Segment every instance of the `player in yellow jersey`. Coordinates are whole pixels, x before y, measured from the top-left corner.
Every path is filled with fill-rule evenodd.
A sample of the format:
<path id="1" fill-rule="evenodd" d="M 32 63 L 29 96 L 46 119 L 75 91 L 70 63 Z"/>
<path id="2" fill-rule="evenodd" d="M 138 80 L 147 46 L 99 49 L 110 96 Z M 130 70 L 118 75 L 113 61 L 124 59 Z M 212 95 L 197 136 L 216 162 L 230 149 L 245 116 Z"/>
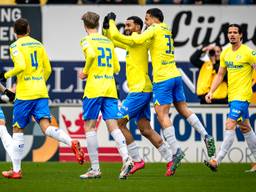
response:
<path id="1" fill-rule="evenodd" d="M 142 45 L 132 45 L 124 44 L 113 39 L 111 39 L 114 43 L 115 46 L 125 49 L 127 53 L 126 58 L 126 74 L 128 85 L 129 90 L 129 94 L 123 102 L 118 114 L 119 118 L 118 123 L 120 128 L 125 136 L 128 147 L 128 151 L 132 158 L 134 163 L 134 166 L 130 172 L 130 175 L 134 173 L 138 170 L 144 168 L 145 163 L 139 154 L 138 148 L 134 139 L 132 135 L 126 126 L 130 119 L 135 118 L 136 123 L 142 135 L 149 139 L 152 144 L 157 148 L 163 158 L 169 163 L 174 165 L 167 168 L 166 176 L 170 176 L 174 174 L 172 170 L 176 165 L 172 162 L 173 158 L 172 153 L 167 144 L 163 142 L 161 136 L 151 127 L 150 122 L 150 103 L 152 95 L 152 84 L 150 78 L 148 74 L 148 46 Z M 124 29 L 125 35 L 131 35 L 137 33 L 141 33 L 143 26 L 143 21 L 139 17 L 135 16 L 131 16 L 126 20 Z M 108 21 L 106 16 L 104 20 L 103 28 L 105 25 L 105 33 L 108 37 Z"/>
<path id="2" fill-rule="evenodd" d="M 115 39 L 124 43 L 135 44 L 143 44 L 150 42 L 150 51 L 153 69 L 153 101 L 156 113 L 163 130 L 164 137 L 172 149 L 173 154 L 175 154 L 175 160 L 180 162 L 184 155 L 183 153 L 179 153 L 178 146 L 175 136 L 175 130 L 169 117 L 169 112 L 172 102 L 180 114 L 186 118 L 190 125 L 198 131 L 204 139 L 209 157 L 213 156 L 215 152 L 215 148 L 214 139 L 210 136 L 209 136 L 204 127 L 196 115 L 188 108 L 184 94 L 183 85 L 180 73 L 176 66 L 174 58 L 174 51 L 172 35 L 167 24 L 163 23 L 164 17 L 162 11 L 157 8 L 153 8 L 146 11 L 145 23 L 148 28 L 141 34 L 130 36 L 129 37 L 119 34 L 114 28 L 114 22 L 111 18 L 110 23 L 110 34 Z"/>
<path id="3" fill-rule="evenodd" d="M 84 174 L 80 175 L 80 179 L 98 178 L 102 177 L 99 165 L 98 149 L 98 145 L 96 127 L 96 121 L 100 111 L 106 123 L 108 130 L 116 142 L 118 150 L 123 160 L 123 166 L 119 178 L 124 179 L 126 178 L 133 165 L 132 161 L 128 154 L 127 146 L 125 142 L 125 138 L 118 127 L 117 120 L 118 106 L 116 85 L 115 84 L 114 73 L 118 73 L 120 69 L 120 66 L 114 50 L 114 46 L 111 40 L 104 36 L 98 33 L 99 21 L 99 15 L 93 12 L 87 12 L 82 17 L 84 24 L 84 28 L 88 35 L 81 40 L 81 45 L 83 53 L 85 56 L 86 63 L 82 72 L 78 75 L 82 80 L 86 79 L 86 84 L 83 99 L 83 118 L 85 121 L 87 148 L 91 163 L 91 168 Z"/>
<path id="4" fill-rule="evenodd" d="M 223 51 L 222 50 L 220 61 L 220 67 L 217 75 L 214 79 L 209 92 L 205 97 L 207 102 L 210 103 L 212 98 L 213 93 L 221 83 L 225 74 L 228 73 L 228 94 L 229 106 L 230 110 L 226 122 L 226 127 L 224 133 L 224 139 L 222 144 L 220 150 L 215 158 L 209 161 L 205 161 L 205 164 L 210 167 L 212 171 L 217 171 L 217 168 L 231 147 L 233 143 L 235 136 L 235 130 L 238 125 L 254 157 L 256 158 L 256 136 L 250 125 L 248 108 L 252 98 L 252 79 L 253 69 L 256 63 L 256 51 L 251 49 L 247 46 L 241 43 L 242 35 L 241 27 L 236 24 L 231 24 L 228 28 L 228 32 L 227 36 L 231 45 Z"/>
<path id="5" fill-rule="evenodd" d="M 2 175 L 7 178 L 18 179 L 22 178 L 21 167 L 21 161 L 24 149 L 24 136 L 23 132 L 25 127 L 31 120 L 31 116 L 33 116 L 40 126 L 44 134 L 64 143 L 71 147 L 81 165 L 84 161 L 84 154 L 80 147 L 78 140 L 73 140 L 61 129 L 50 125 L 51 116 L 50 115 L 50 110 L 48 104 L 48 91 L 46 86 L 46 82 L 51 73 L 51 66 L 45 50 L 42 44 L 38 41 L 29 36 L 30 29 L 28 21 L 23 18 L 19 18 L 14 25 L 14 29 L 17 39 L 10 47 L 10 53 L 15 67 L 7 72 L 2 72 L 0 75 L 0 79 L 5 82 L 9 77 L 17 76 L 16 98 L 13 109 L 13 137 L 11 157 L 13 168 L 8 171 L 3 171 Z"/>

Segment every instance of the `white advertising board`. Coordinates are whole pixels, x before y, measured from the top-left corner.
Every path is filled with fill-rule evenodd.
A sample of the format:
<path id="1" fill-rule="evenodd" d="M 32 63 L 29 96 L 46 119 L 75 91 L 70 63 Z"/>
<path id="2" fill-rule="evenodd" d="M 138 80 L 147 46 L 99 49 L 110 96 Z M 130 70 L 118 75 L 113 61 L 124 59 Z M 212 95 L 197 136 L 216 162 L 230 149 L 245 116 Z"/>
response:
<path id="1" fill-rule="evenodd" d="M 207 44 L 213 42 L 217 42 L 223 45 L 227 43 L 223 29 L 230 23 L 234 23 L 241 24 L 243 29 L 247 33 L 243 35 L 245 41 L 251 48 L 255 49 L 256 41 L 256 25 L 254 20 L 255 16 L 256 6 L 170 6 L 157 6 L 163 11 L 166 23 L 170 25 L 173 33 L 173 37 L 176 44 L 175 49 L 175 56 L 177 61 L 189 61 L 190 55 L 194 52 L 196 48 L 201 48 L 202 44 Z M 43 19 L 43 41 L 52 60 L 65 61 L 79 61 L 83 60 L 83 56 L 80 47 L 79 43 L 82 37 L 86 35 L 83 26 L 81 19 L 81 16 L 87 11 L 94 11 L 101 15 L 101 24 L 104 17 L 107 13 L 112 11 L 116 13 L 117 17 L 117 24 L 123 23 L 127 17 L 134 15 L 139 16 L 144 20 L 146 10 L 153 7 L 151 6 L 134 6 L 130 5 L 120 6 L 102 6 L 84 5 L 82 6 L 46 6 L 42 7 Z M 118 53 L 120 60 L 125 61 L 125 55 L 123 51 Z"/>
<path id="2" fill-rule="evenodd" d="M 184 160 L 186 162 L 203 162 L 207 157 L 205 146 L 199 135 L 182 117 L 175 112 L 173 112 L 171 116 L 176 132 L 176 137 L 180 146 L 185 152 L 186 156 Z M 216 141 L 217 151 L 219 150 L 220 145 L 223 140 L 223 132 L 225 125 L 225 120 L 228 112 L 228 108 L 222 107 L 207 108 L 198 106 L 194 106 L 192 109 L 198 116 L 205 126 L 208 132 L 213 135 Z M 72 138 L 76 138 L 80 140 L 83 147 L 86 147 L 86 141 L 83 128 L 82 113 L 82 107 L 60 107 L 59 120 L 60 127 L 65 129 L 70 134 Z M 231 149 L 224 159 L 224 162 L 255 162 L 255 160 L 248 148 L 239 130 L 238 129 L 235 141 Z M 135 125 L 131 125 L 130 128 L 139 147 L 140 154 L 146 162 L 159 162 L 164 161 L 161 157 L 157 149 L 146 139 L 141 135 Z M 99 148 L 115 148 L 115 141 L 111 140 L 104 122 L 100 118 L 98 126 L 98 134 Z M 151 110 L 152 114 L 151 122 L 152 128 L 153 126 L 157 132 L 161 129 L 157 121 L 153 107 Z M 250 108 L 250 119 L 252 127 L 256 128 L 256 113 L 255 108 Z M 116 150 L 114 153 L 109 152 L 109 157 L 118 155 Z M 65 147 L 62 144 L 61 147 Z"/>

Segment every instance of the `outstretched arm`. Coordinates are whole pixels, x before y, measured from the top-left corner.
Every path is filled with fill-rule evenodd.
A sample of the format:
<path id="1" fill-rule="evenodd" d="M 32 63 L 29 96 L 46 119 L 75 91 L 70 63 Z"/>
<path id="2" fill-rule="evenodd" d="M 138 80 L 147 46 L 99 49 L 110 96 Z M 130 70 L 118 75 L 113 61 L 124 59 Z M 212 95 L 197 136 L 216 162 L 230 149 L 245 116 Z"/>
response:
<path id="1" fill-rule="evenodd" d="M 223 80 L 224 77 L 227 71 L 227 68 L 220 66 L 219 70 L 213 81 L 209 92 L 208 93 L 205 97 L 205 99 L 207 103 L 211 103 L 212 96 L 215 90 L 216 90 Z"/>

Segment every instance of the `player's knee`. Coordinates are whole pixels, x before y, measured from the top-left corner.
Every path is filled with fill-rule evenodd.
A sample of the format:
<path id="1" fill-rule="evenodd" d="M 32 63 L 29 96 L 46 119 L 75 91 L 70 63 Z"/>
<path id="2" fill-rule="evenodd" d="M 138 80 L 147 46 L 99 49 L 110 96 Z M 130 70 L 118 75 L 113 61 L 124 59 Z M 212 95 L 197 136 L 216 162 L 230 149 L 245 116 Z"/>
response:
<path id="1" fill-rule="evenodd" d="M 0 125 L 5 125 L 5 120 L 4 119 L 0 119 Z"/>
<path id="2" fill-rule="evenodd" d="M 246 133 L 251 131 L 251 127 L 247 125 L 241 125 L 240 123 L 239 127 L 242 133 Z"/>
<path id="3" fill-rule="evenodd" d="M 237 122 L 233 120 L 230 120 L 230 119 L 226 121 L 226 130 L 232 130 L 236 128 Z"/>
<path id="4" fill-rule="evenodd" d="M 120 119 L 116 122 L 118 123 L 118 127 L 121 129 L 126 129 L 126 127 L 127 121 L 123 119 Z"/>
<path id="5" fill-rule="evenodd" d="M 16 126 L 14 126 L 13 129 L 13 133 L 23 133 L 23 129 L 20 128 Z"/>
<path id="6" fill-rule="evenodd" d="M 140 128 L 140 131 L 143 136 L 147 138 L 151 135 L 151 130 L 143 128 Z"/>

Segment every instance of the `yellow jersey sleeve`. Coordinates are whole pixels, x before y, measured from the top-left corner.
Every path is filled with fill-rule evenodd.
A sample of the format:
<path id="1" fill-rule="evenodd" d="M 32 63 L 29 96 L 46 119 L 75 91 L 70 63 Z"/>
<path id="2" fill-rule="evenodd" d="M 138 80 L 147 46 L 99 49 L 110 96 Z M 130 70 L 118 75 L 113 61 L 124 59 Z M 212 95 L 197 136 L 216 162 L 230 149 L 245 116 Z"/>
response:
<path id="1" fill-rule="evenodd" d="M 21 49 L 20 51 L 18 46 L 17 48 L 17 43 L 16 45 L 15 43 L 10 46 L 10 54 L 14 64 L 14 68 L 11 70 L 5 73 L 5 78 L 7 79 L 11 77 L 15 76 L 21 72 L 25 70 L 26 65 L 25 63 L 25 59 L 23 55 Z"/>
<path id="2" fill-rule="evenodd" d="M 114 73 L 119 73 L 120 69 L 120 65 L 118 59 L 118 58 L 113 48 L 113 57 L 114 69 Z"/>
<path id="3" fill-rule="evenodd" d="M 83 39 L 81 42 L 81 46 L 86 59 L 86 63 L 84 69 L 83 67 L 83 72 L 84 74 L 88 74 L 88 71 L 90 67 L 93 63 L 94 60 L 96 56 L 96 54 L 94 50 L 89 44 L 86 39 Z"/>
<path id="4" fill-rule="evenodd" d="M 133 38 L 130 36 L 126 36 L 120 33 L 117 28 L 114 21 L 112 20 L 109 21 L 109 27 L 110 25 L 108 32 L 108 33 L 110 36 L 110 38 L 122 43 L 127 45 L 130 46 L 134 44 Z"/>
<path id="5" fill-rule="evenodd" d="M 115 47 L 122 48 L 122 49 L 126 49 L 127 47 L 127 45 L 123 43 L 118 41 L 111 37 L 109 30 L 110 29 L 103 29 L 103 35 L 110 39 L 113 43 Z M 114 26 L 115 28 L 115 25 Z"/>
<path id="6" fill-rule="evenodd" d="M 251 50 L 249 54 L 250 61 L 249 59 L 249 61 L 251 65 L 254 64 L 256 64 L 256 51 L 255 50 Z"/>
<path id="7" fill-rule="evenodd" d="M 48 55 L 47 54 L 44 48 L 43 49 L 43 63 L 44 67 L 43 65 L 44 71 L 44 78 L 46 82 L 48 80 L 50 76 L 52 71 L 51 66 Z"/>

